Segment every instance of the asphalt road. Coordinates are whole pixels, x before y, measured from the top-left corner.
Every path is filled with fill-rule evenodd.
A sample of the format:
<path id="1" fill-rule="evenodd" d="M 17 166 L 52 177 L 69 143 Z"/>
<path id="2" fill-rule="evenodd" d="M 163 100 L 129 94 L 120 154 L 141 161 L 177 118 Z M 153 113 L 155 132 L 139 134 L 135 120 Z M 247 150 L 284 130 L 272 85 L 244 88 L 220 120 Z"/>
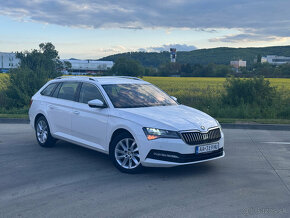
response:
<path id="1" fill-rule="evenodd" d="M 38 146 L 31 128 L 26 124 L 0 124 L 0 217 L 232 217 L 245 217 L 249 216 L 262 217 L 290 217 L 290 131 L 251 130 L 241 129 L 225 129 L 225 145 L 226 157 L 218 160 L 184 167 L 170 168 L 149 168 L 143 174 L 135 175 L 122 174 L 115 169 L 106 155 L 68 143 L 59 141 L 55 148 L 42 148 Z"/>

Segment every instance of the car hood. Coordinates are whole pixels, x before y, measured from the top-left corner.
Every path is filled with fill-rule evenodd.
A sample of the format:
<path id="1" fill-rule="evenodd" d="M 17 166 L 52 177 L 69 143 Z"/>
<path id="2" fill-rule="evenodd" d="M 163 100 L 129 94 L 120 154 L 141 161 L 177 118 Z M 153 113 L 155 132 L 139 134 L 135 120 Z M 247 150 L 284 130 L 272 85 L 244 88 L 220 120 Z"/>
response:
<path id="1" fill-rule="evenodd" d="M 124 118 L 138 123 L 144 127 L 163 128 L 170 130 L 180 131 L 181 130 L 196 130 L 204 131 L 210 128 L 218 125 L 214 118 L 196 109 L 187 106 L 181 105 L 175 106 L 161 106 L 151 107 L 135 108 L 119 109 L 120 116 Z"/>

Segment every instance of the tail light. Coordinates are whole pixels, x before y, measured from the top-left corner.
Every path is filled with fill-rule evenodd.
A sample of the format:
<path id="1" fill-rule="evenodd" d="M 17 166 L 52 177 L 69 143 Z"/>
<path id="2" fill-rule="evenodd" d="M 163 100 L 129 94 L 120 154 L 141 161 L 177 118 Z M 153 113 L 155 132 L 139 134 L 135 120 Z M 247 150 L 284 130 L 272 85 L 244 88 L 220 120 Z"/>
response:
<path id="1" fill-rule="evenodd" d="M 30 107 L 32 105 L 33 101 L 31 98 L 30 103 Z"/>

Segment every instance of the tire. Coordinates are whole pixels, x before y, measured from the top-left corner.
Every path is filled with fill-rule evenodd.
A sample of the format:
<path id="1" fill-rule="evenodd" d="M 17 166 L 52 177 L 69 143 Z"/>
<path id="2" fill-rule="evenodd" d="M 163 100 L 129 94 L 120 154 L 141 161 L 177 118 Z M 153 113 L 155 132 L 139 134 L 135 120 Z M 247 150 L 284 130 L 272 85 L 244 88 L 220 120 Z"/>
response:
<path id="1" fill-rule="evenodd" d="M 42 147 L 52 147 L 55 145 L 56 141 L 51 135 L 48 123 L 45 117 L 43 116 L 42 116 L 38 118 L 35 124 L 35 131 L 36 137 L 38 144 Z"/>
<path id="2" fill-rule="evenodd" d="M 143 167 L 140 162 L 140 156 L 138 146 L 136 143 L 134 138 L 128 133 L 120 133 L 122 134 L 116 136 L 112 141 L 110 148 L 110 158 L 112 159 L 114 166 L 122 172 L 125 173 L 133 174 L 140 173 L 143 169 Z"/>

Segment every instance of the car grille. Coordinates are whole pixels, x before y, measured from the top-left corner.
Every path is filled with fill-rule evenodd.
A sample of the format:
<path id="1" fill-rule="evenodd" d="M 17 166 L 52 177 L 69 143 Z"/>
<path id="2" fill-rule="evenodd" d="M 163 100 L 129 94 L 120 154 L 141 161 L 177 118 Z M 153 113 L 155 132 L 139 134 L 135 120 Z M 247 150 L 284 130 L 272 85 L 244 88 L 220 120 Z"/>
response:
<path id="1" fill-rule="evenodd" d="M 182 139 L 188 144 L 191 145 L 203 144 L 208 143 L 219 141 L 221 137 L 221 133 L 220 128 L 210 129 L 207 133 L 196 132 L 192 131 L 193 132 L 181 132 Z"/>

